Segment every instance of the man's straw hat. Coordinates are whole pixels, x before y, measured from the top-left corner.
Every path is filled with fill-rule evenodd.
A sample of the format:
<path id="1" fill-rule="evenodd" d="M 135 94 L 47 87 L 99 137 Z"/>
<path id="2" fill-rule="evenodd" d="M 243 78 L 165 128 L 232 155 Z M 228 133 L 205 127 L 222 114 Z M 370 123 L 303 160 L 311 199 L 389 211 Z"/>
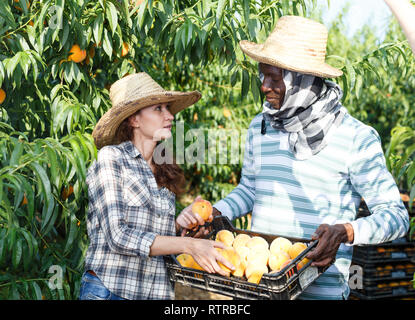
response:
<path id="1" fill-rule="evenodd" d="M 92 135 L 97 148 L 99 149 L 106 145 L 117 144 L 116 136 L 117 130 L 122 122 L 128 117 L 139 110 L 152 105 L 164 103 L 169 103 L 169 110 L 173 115 L 191 105 L 195 103 L 201 98 L 201 94 L 197 91 L 188 92 L 166 91 L 146 73 L 141 73 L 133 74 L 125 77 L 115 82 L 110 89 L 110 98 L 112 102 L 112 106 L 100 119 L 94 129 Z"/>
<path id="2" fill-rule="evenodd" d="M 256 61 L 275 66 L 288 70 L 325 78 L 332 78 L 342 76 L 343 72 L 325 63 L 326 48 L 328 32 L 324 25 L 306 18 L 295 16 L 283 16 L 278 21 L 275 28 L 263 44 L 258 44 L 244 40 L 240 41 L 240 46 L 242 51 Z"/>

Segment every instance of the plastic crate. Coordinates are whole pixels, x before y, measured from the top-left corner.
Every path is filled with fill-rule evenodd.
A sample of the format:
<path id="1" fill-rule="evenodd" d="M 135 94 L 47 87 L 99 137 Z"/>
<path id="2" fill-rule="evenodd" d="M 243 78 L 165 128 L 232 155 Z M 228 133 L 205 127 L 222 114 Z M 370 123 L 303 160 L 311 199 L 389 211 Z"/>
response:
<path id="1" fill-rule="evenodd" d="M 227 277 L 216 274 L 211 274 L 204 271 L 183 267 L 178 263 L 174 255 L 164 256 L 171 281 L 181 283 L 188 286 L 232 297 L 236 299 L 273 300 L 292 300 L 296 298 L 316 279 L 330 266 L 323 267 L 325 268 L 311 266 L 311 260 L 303 267 L 299 269 L 298 264 L 307 254 L 311 250 L 317 245 L 318 241 L 312 241 L 308 239 L 304 239 L 285 237 L 293 242 L 303 242 L 307 244 L 307 248 L 289 264 L 278 272 L 267 273 L 263 275 L 259 284 L 248 283 L 245 279 L 231 276 Z M 212 221 L 213 230 L 209 235 L 210 238 L 214 238 L 219 230 L 226 229 L 236 234 L 244 233 L 253 236 L 261 236 L 270 243 L 279 235 L 274 235 L 249 231 L 235 228 L 231 223 L 227 217 L 219 216 Z"/>
<path id="2" fill-rule="evenodd" d="M 398 298 L 415 296 L 415 289 L 412 282 L 412 277 L 405 277 L 407 278 L 385 280 L 373 281 L 368 280 L 364 280 L 363 285 L 363 289 L 351 290 L 351 293 L 361 299 L 375 299 Z"/>
<path id="3" fill-rule="evenodd" d="M 362 279 L 373 282 L 373 281 L 386 280 L 402 280 L 409 277 L 412 277 L 415 272 L 415 264 L 409 261 L 401 261 L 392 263 L 370 264 L 364 264 L 354 260 L 353 263 L 362 266 L 363 271 Z"/>
<path id="4" fill-rule="evenodd" d="M 401 261 L 411 261 L 415 259 L 415 242 L 409 241 L 405 238 L 400 238 L 393 241 L 385 243 L 373 245 L 367 245 L 355 246 L 353 250 L 353 261 L 358 261 L 361 263 L 369 264 L 380 263 L 396 262 Z"/>

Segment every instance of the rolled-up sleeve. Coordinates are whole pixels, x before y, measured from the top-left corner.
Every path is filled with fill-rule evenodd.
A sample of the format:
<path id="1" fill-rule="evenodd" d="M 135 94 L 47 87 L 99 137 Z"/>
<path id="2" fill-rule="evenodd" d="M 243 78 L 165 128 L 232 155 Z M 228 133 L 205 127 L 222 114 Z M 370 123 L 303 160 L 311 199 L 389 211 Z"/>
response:
<path id="1" fill-rule="evenodd" d="M 362 196 L 366 203 L 371 214 L 366 217 L 357 219 L 351 223 L 354 230 L 354 240 L 353 245 L 364 244 L 375 244 L 390 241 L 406 235 L 409 227 L 409 218 L 408 213 L 400 197 L 399 190 L 393 177 L 386 167 L 386 163 L 379 135 L 373 128 L 367 127 L 357 133 L 354 141 L 349 171 L 352 184 L 356 191 Z"/>
<path id="2" fill-rule="evenodd" d="M 110 147 L 105 147 L 100 150 L 95 164 L 91 173 L 93 177 L 95 187 L 93 192 L 96 213 L 104 235 L 110 249 L 111 250 L 124 255 L 145 256 L 149 256 L 151 246 L 157 234 L 152 232 L 148 232 L 142 231 L 137 228 L 132 228 L 128 226 L 125 215 L 126 211 L 126 205 L 123 200 L 121 167 L 119 162 L 122 155 L 118 149 Z"/>

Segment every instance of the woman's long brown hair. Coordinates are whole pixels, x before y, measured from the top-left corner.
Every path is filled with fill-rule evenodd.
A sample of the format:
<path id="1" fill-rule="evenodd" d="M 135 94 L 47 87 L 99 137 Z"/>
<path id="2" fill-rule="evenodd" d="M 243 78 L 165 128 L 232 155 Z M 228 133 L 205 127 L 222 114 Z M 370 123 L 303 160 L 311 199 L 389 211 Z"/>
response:
<path id="1" fill-rule="evenodd" d="M 185 190 L 185 178 L 184 173 L 180 166 L 176 164 L 174 159 L 172 164 L 156 164 L 153 159 L 153 164 L 155 168 L 154 176 L 159 187 L 164 187 L 171 191 L 177 196 L 181 195 Z M 117 136 L 118 144 L 129 140 L 132 141 L 133 135 L 133 128 L 129 125 L 128 118 L 126 118 L 119 127 L 117 131 Z"/>

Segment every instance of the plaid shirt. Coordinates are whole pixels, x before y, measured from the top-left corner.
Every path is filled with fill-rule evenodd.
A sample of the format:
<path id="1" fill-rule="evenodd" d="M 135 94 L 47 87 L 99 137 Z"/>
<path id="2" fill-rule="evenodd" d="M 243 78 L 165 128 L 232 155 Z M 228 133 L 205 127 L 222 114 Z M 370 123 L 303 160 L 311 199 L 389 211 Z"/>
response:
<path id="1" fill-rule="evenodd" d="M 169 280 L 166 266 L 162 256 L 149 257 L 150 247 L 157 235 L 168 236 L 175 236 L 175 194 L 163 187 L 159 190 L 152 171 L 140 153 L 130 140 L 119 145 L 105 146 L 99 151 L 97 159 L 88 170 L 86 181 L 88 186 L 89 204 L 87 220 L 87 227 L 90 243 L 87 251 L 85 263 L 85 270 L 93 270 L 109 290 L 125 299 L 174 299 L 174 289 Z"/>

